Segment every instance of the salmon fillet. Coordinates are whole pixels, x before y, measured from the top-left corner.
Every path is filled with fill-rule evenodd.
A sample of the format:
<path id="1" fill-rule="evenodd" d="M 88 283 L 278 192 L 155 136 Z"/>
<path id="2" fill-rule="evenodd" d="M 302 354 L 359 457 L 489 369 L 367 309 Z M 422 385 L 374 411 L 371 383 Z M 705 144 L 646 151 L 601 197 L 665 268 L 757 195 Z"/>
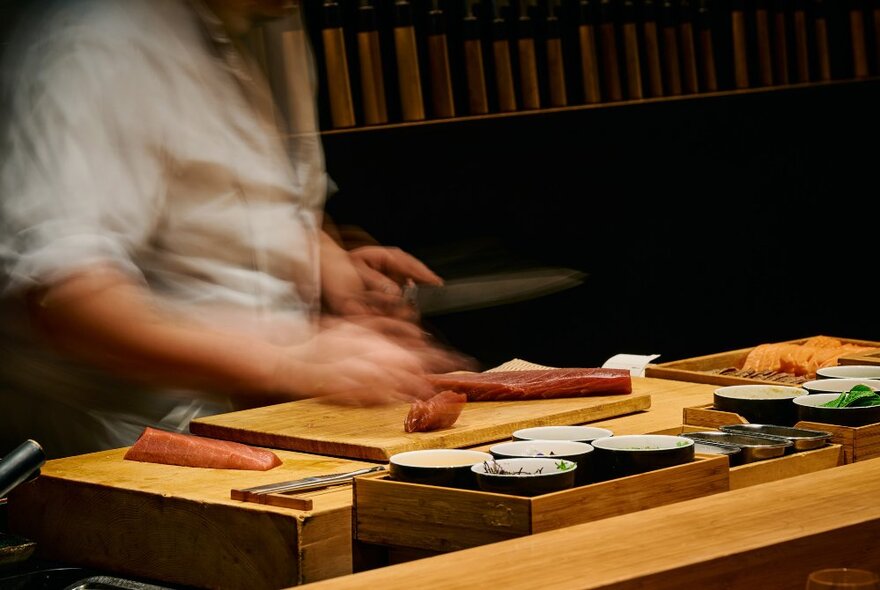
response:
<path id="1" fill-rule="evenodd" d="M 239 443 L 212 439 L 188 434 L 174 433 L 147 427 L 135 443 L 125 454 L 124 459 L 129 460 L 193 467 L 228 469 L 257 470 L 265 471 L 281 465 L 281 460 L 271 451 L 255 448 Z"/>
<path id="2" fill-rule="evenodd" d="M 450 390 L 446 390 L 424 401 L 417 401 L 412 404 L 404 423 L 405 432 L 426 432 L 450 427 L 456 422 L 467 401 L 467 396 Z"/>
<path id="3" fill-rule="evenodd" d="M 487 372 L 483 373 L 428 375 L 428 380 L 439 390 L 450 390 L 467 395 L 468 401 L 492 401 L 545 399 L 597 395 L 628 394 L 632 392 L 632 383 L 629 371 L 625 369 L 585 368 Z"/>

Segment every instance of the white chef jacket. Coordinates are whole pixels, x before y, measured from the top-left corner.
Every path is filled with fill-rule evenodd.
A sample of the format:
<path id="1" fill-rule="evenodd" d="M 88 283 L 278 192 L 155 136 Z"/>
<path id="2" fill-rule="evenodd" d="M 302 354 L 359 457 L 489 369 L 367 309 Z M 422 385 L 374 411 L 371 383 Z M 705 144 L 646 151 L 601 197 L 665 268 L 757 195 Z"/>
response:
<path id="1" fill-rule="evenodd" d="M 228 408 L 228 402 L 183 391 L 157 391 L 54 354 L 29 322 L 21 296 L 31 288 L 55 282 L 96 263 L 111 264 L 146 286 L 162 304 L 189 311 L 191 319 L 209 324 L 231 318 L 270 338 L 291 342 L 307 337 L 319 299 L 318 236 L 326 184 L 321 147 L 316 133 L 313 71 L 288 72 L 288 86 L 300 108 L 289 143 L 278 133 L 267 83 L 225 37 L 219 21 L 203 5 L 185 0 L 68 0 L 43 13 L 38 27 L 12 45 L 9 54 L 15 65 L 4 67 L 4 96 L 9 106 L 0 137 L 0 269 L 0 453 L 31 437 L 41 443 L 51 457 L 130 445 L 146 426 L 185 431 L 191 418 Z"/>

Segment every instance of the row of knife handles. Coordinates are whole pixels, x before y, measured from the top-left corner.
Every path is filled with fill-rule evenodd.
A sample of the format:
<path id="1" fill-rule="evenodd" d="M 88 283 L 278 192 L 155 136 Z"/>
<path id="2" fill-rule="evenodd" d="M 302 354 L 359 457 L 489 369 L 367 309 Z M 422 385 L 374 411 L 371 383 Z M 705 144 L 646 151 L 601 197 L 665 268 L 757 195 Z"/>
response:
<path id="1" fill-rule="evenodd" d="M 588 104 L 719 91 L 711 27 L 701 18 L 667 22 L 634 18 L 635 0 L 582 0 L 579 5 L 590 9 L 590 17 L 582 18 L 577 28 L 584 103 Z M 771 10 L 760 0 L 752 8 L 753 14 L 747 15 L 742 2 L 733 0 L 730 15 L 735 89 L 750 87 L 746 18 L 753 19 L 756 43 L 758 85 L 765 86 L 811 82 L 810 52 L 807 29 L 811 26 L 815 49 L 813 82 L 832 80 L 827 21 L 821 12 L 807 13 L 804 0 L 793 3 L 795 71 L 789 71 L 785 10 Z M 545 43 L 547 97 L 541 98 L 534 34 L 507 37 L 504 22 L 493 22 L 491 49 L 498 112 L 569 106 L 559 22 L 552 15 L 547 17 Z M 324 22 L 321 32 L 332 128 L 345 128 L 357 126 L 340 6 L 335 1 L 323 2 Z M 427 119 L 412 6 L 408 0 L 395 0 L 394 50 L 402 122 L 421 121 Z M 389 123 L 379 36 L 371 3 L 361 2 L 357 46 L 360 74 L 363 124 L 374 125 Z M 429 29 L 426 38 L 432 118 L 457 117 L 443 16 L 435 1 L 428 14 Z M 464 18 L 462 32 L 468 115 L 484 115 L 490 112 L 479 20 L 471 15 Z M 869 77 L 866 11 L 855 5 L 848 13 L 854 78 Z M 602 20 L 601 8 L 616 1 L 623 3 L 623 21 Z M 871 12 L 880 65 L 880 6 Z M 515 46 L 519 68 L 516 76 L 511 58 L 511 40 Z M 700 11 L 705 10 L 709 0 L 696 1 Z M 591 4 L 599 4 L 599 19 L 595 18 Z M 618 48 L 617 26 L 620 30 L 623 48 Z M 657 4 L 670 3 L 674 0 L 657 0 Z M 689 6 L 691 0 L 676 0 Z"/>

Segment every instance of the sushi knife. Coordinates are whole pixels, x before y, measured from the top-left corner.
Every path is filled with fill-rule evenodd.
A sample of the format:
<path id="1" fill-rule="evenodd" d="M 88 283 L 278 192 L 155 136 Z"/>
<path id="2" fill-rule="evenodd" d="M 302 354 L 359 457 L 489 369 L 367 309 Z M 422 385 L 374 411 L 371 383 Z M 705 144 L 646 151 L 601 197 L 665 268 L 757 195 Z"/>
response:
<path id="1" fill-rule="evenodd" d="M 651 97 L 657 97 L 663 96 L 662 72 L 660 47 L 658 33 L 656 8 L 657 0 L 642 0 L 643 27 L 645 47 L 645 57 L 648 76 L 648 87 Z"/>
<path id="2" fill-rule="evenodd" d="M 821 81 L 831 81 L 830 53 L 829 48 L 828 30 L 826 12 L 826 2 L 831 0 L 814 0 L 815 41 L 818 59 L 818 76 Z"/>
<path id="3" fill-rule="evenodd" d="M 696 54 L 693 24 L 693 13 L 691 0 L 679 0 L 679 36 L 682 66 L 682 73 L 683 85 L 685 93 L 693 94 L 699 92 Z"/>
<path id="4" fill-rule="evenodd" d="M 329 0 L 323 3 L 324 27 L 322 32 L 332 124 L 336 128 L 351 127 L 355 125 L 355 119 L 342 23 L 342 15 L 339 3 Z"/>
<path id="5" fill-rule="evenodd" d="M 449 280 L 442 286 L 416 285 L 409 285 L 404 288 L 403 296 L 406 303 L 417 309 L 422 316 L 436 315 L 482 308 L 528 300 L 575 287 L 583 283 L 587 275 L 577 270 L 562 268 L 544 267 L 512 272 L 489 274 Z"/>
<path id="6" fill-rule="evenodd" d="M 746 31 L 746 26 L 744 10 L 744 0 L 733 0 L 731 7 L 732 8 L 731 17 L 732 37 L 734 53 L 734 63 L 735 85 L 737 89 L 749 88 L 749 82 Z"/>
<path id="7" fill-rule="evenodd" d="M 666 74 L 666 87 L 669 95 L 682 95 L 681 73 L 678 46 L 678 37 L 676 27 L 677 14 L 672 0 L 662 0 L 661 7 L 661 17 L 664 51 L 664 67 Z"/>
<path id="8" fill-rule="evenodd" d="M 793 14 L 796 66 L 798 82 L 803 83 L 810 81 L 809 60 L 809 48 L 806 21 L 806 13 L 805 6 L 806 0 L 795 0 L 795 6 Z"/>
<path id="9" fill-rule="evenodd" d="M 425 113 L 418 57 L 418 52 L 413 21 L 412 6 L 407 0 L 396 0 L 394 5 L 395 19 L 393 32 L 394 36 L 402 117 L 404 121 L 420 121 L 425 119 Z"/>
<path id="10" fill-rule="evenodd" d="M 703 76 L 703 85 L 706 91 L 713 92 L 718 90 L 718 85 L 712 29 L 712 16 L 710 11 L 709 0 L 698 0 L 697 17 L 697 23 L 701 57 L 701 69 Z"/>
<path id="11" fill-rule="evenodd" d="M 514 81 L 505 18 L 502 9 L 509 6 L 509 0 L 494 0 L 494 17 L 492 23 L 492 43 L 496 83 L 498 96 L 499 110 L 503 112 L 517 111 L 517 104 L 514 86 Z"/>
<path id="12" fill-rule="evenodd" d="M 603 80 L 608 100 L 613 101 L 619 101 L 623 99 L 621 86 L 614 19 L 614 6 L 612 0 L 599 0 L 599 36 L 603 67 Z"/>
<path id="13" fill-rule="evenodd" d="M 759 75 L 761 85 L 765 86 L 769 86 L 773 85 L 773 78 L 769 24 L 769 20 L 767 6 L 767 0 L 757 0 L 755 14 L 755 23 L 757 40 Z"/>
<path id="14" fill-rule="evenodd" d="M 776 72 L 776 79 L 778 84 L 789 84 L 789 78 L 788 54 L 785 5 L 782 0 L 774 0 L 774 33 Z"/>
<path id="15" fill-rule="evenodd" d="M 852 45 L 852 53 L 854 72 L 854 78 L 864 78 L 868 77 L 868 65 L 864 15 L 861 7 L 861 3 L 857 1 L 850 1 L 849 20 Z"/>
<path id="16" fill-rule="evenodd" d="M 629 99 L 640 99 L 644 97 L 639 51 L 637 20 L 635 0 L 623 0 L 622 27 L 624 46 L 624 55 L 628 95 Z"/>

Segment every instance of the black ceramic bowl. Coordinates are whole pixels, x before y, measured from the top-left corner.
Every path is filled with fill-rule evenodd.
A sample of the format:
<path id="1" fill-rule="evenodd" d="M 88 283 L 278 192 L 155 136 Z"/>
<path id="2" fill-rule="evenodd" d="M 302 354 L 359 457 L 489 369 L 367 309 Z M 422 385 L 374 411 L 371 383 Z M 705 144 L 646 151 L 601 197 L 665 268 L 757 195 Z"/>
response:
<path id="1" fill-rule="evenodd" d="M 563 459 L 541 458 L 517 458 L 513 459 L 501 459 L 474 465 L 472 469 L 480 489 L 489 492 L 523 496 L 535 496 L 559 491 L 573 487 L 578 466 L 576 463 Z"/>
<path id="2" fill-rule="evenodd" d="M 785 426 L 793 426 L 797 419 L 796 407 L 790 402 L 793 398 L 807 394 L 807 390 L 797 387 L 774 385 L 739 385 L 722 387 L 714 390 L 713 403 L 715 409 L 735 413 L 740 415 L 751 423 L 767 424 Z"/>
<path id="3" fill-rule="evenodd" d="M 597 439 L 591 443 L 594 448 L 594 463 L 598 479 L 604 480 L 646 472 L 689 462 L 694 459 L 694 441 L 686 437 L 666 435 L 626 435 Z"/>
<path id="4" fill-rule="evenodd" d="M 800 420 L 834 425 L 853 426 L 861 426 L 880 422 L 880 406 L 832 408 L 820 407 L 824 403 L 839 397 L 838 393 L 814 394 L 793 399 Z"/>
<path id="5" fill-rule="evenodd" d="M 441 486 L 476 489 L 476 481 L 471 470 L 473 465 L 493 460 L 492 454 L 471 450 L 449 449 L 426 449 L 399 453 L 392 456 L 389 461 L 389 474 L 392 479 L 405 482 Z"/>
<path id="6" fill-rule="evenodd" d="M 497 459 L 524 458 L 544 458 L 563 459 L 577 463 L 578 467 L 575 480 L 576 485 L 583 485 L 592 481 L 590 477 L 593 471 L 591 463 L 593 448 L 590 444 L 580 442 L 559 440 L 519 440 L 496 444 L 489 448 L 490 453 Z"/>

